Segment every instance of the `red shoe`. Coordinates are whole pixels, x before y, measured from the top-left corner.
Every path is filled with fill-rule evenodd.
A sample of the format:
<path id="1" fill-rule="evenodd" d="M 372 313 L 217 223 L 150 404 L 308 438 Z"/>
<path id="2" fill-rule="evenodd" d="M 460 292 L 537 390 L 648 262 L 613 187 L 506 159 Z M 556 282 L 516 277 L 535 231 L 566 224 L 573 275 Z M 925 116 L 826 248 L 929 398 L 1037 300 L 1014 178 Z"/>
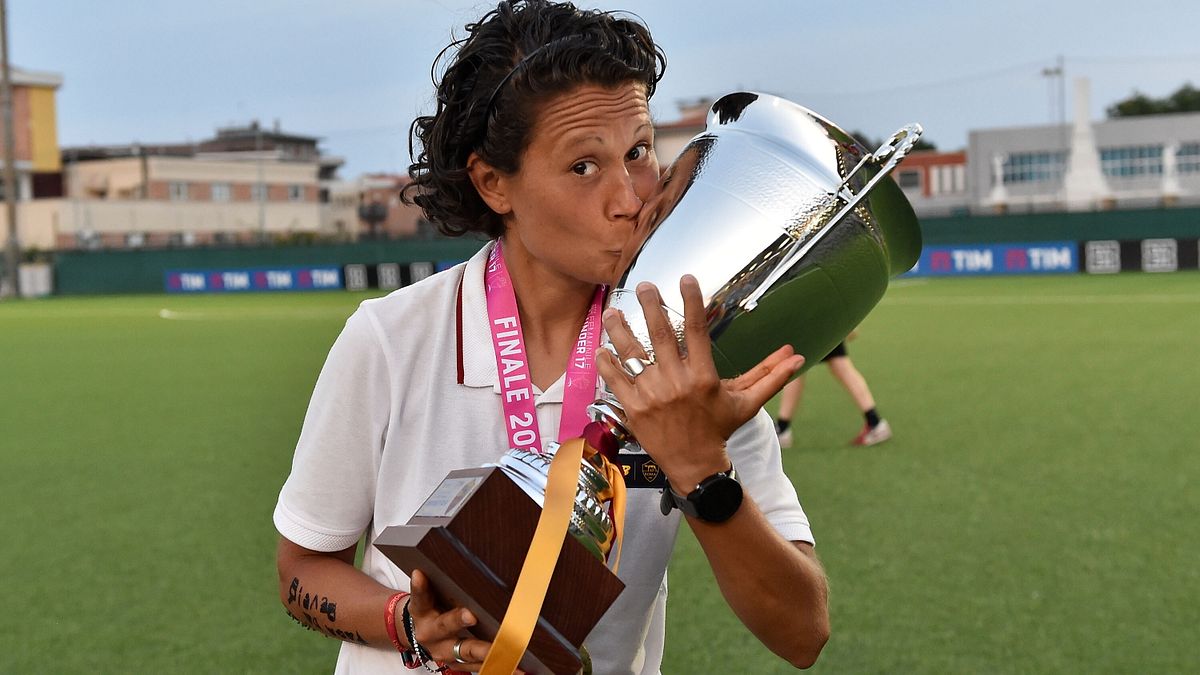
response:
<path id="1" fill-rule="evenodd" d="M 859 434 L 852 440 L 851 444 L 855 446 L 871 446 L 879 444 L 889 440 L 892 436 L 892 432 L 889 423 L 885 420 L 881 420 L 875 427 L 865 426 Z"/>

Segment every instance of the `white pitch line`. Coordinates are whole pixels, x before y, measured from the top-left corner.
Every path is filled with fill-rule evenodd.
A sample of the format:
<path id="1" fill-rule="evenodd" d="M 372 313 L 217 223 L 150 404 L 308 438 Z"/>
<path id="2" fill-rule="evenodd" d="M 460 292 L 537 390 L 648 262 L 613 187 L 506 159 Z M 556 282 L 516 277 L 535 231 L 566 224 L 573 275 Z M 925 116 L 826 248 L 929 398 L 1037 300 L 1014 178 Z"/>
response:
<path id="1" fill-rule="evenodd" d="M 157 315 L 161 318 L 171 320 L 195 320 L 204 318 L 204 314 L 192 312 L 189 313 L 173 311 L 166 308 L 162 308 Z"/>
<path id="2" fill-rule="evenodd" d="M 183 312 L 162 308 L 156 313 L 159 318 L 170 320 L 214 320 L 218 321 L 261 320 L 320 320 L 345 319 L 354 310 L 343 308 L 316 308 L 291 310 L 275 308 L 261 308 L 237 310 L 220 310 L 208 312 Z"/>
<path id="3" fill-rule="evenodd" d="M 919 278 L 913 278 L 909 279 L 899 279 L 891 281 L 888 285 L 889 288 L 898 288 L 925 285 L 929 283 L 929 279 Z"/>
<path id="4" fill-rule="evenodd" d="M 882 300 L 882 304 L 915 305 L 1061 305 L 1084 304 L 1165 304 L 1200 303 L 1200 295 L 1172 295 L 1168 294 L 1120 295 L 1039 295 L 1017 296 L 988 296 L 886 297 Z"/>

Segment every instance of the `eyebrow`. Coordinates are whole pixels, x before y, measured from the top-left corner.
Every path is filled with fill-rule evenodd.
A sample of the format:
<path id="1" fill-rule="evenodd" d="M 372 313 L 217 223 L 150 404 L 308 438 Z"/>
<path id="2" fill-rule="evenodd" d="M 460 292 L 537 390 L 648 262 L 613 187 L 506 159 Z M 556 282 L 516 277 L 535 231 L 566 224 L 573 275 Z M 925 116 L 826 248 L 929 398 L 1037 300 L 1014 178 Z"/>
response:
<path id="1" fill-rule="evenodd" d="M 564 146 L 571 147 L 581 145 L 588 142 L 594 141 L 602 145 L 606 144 L 604 140 L 599 134 L 583 136 L 577 139 L 571 139 L 570 134 L 564 135 Z M 637 127 L 634 131 L 635 136 L 641 134 L 644 130 L 648 128 L 652 131 L 654 127 L 652 123 L 647 122 Z"/>

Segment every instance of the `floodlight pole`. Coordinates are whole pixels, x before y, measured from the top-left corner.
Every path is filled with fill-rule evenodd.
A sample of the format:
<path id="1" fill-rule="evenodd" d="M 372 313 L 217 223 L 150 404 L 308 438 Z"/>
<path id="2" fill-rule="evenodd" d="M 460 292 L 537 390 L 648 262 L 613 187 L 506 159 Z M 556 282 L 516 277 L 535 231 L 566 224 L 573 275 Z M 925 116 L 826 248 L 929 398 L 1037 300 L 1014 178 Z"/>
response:
<path id="1" fill-rule="evenodd" d="M 3 118 L 3 182 L 8 232 L 5 261 L 5 271 L 13 297 L 20 297 L 19 276 L 18 270 L 20 253 L 16 215 L 16 205 L 15 148 L 13 126 L 12 92 L 8 54 L 6 0 L 0 0 L 0 106 Z"/>
<path id="2" fill-rule="evenodd" d="M 1051 104 L 1051 116 L 1052 124 L 1057 123 L 1062 150 L 1065 159 L 1070 152 L 1065 110 L 1065 58 L 1060 54 L 1056 61 L 1056 66 L 1043 69 L 1041 74 L 1048 79 L 1048 83 L 1052 88 L 1057 80 L 1057 92 L 1050 90 Z M 1060 192 L 1065 201 L 1065 185 L 1060 176 Z M 1057 93 L 1057 119 L 1054 119 L 1054 103 L 1055 93 Z M 1061 167 L 1065 174 L 1065 166 Z"/>

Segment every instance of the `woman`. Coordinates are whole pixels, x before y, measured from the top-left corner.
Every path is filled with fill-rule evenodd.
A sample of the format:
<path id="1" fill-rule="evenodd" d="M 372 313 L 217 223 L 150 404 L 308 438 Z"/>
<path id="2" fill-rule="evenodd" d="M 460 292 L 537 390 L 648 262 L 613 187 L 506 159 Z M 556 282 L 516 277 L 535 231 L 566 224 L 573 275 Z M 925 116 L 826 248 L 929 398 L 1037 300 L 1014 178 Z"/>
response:
<path id="1" fill-rule="evenodd" d="M 478 671 L 491 643 L 464 636 L 476 619 L 465 609 L 436 606 L 425 577 L 416 571 L 410 580 L 372 547 L 365 546 L 361 570 L 354 566 L 355 548 L 365 532 L 368 544 L 385 526 L 405 523 L 448 471 L 493 462 L 512 444 L 506 406 L 522 396 L 502 395 L 491 326 L 501 323 L 503 287 L 513 290 L 539 434 L 562 439 L 578 436 L 579 403 L 564 388 L 564 372 L 588 321 L 596 322 L 602 297 L 597 288 L 620 277 L 643 203 L 654 194 L 659 174 L 648 101 L 666 63 L 645 27 L 630 19 L 539 0 L 511 0 L 471 25 L 439 82 L 437 112 L 413 124 L 422 151 L 409 171 L 415 180 L 408 195 L 448 234 L 484 232 L 495 240 L 467 263 L 359 307 L 332 348 L 316 386 L 288 478 L 276 507 L 281 600 L 301 624 L 343 640 L 337 672 L 403 672 L 402 661 L 435 660 L 461 671 Z M 739 380 L 720 381 L 712 367 L 696 280 L 685 277 L 690 357 L 678 355 L 651 285 L 637 289 L 663 344 L 655 364 L 633 379 L 618 361 L 643 355 L 616 312 L 608 311 L 602 322 L 621 355 L 597 352 L 598 371 L 624 404 L 632 430 L 674 486 L 692 486 L 735 465 L 747 498 L 723 523 L 687 517 L 732 608 L 767 646 L 799 667 L 813 663 L 828 634 L 824 576 L 813 554 L 808 523 L 782 467 L 771 423 L 761 407 L 799 366 L 802 359 L 783 349 Z M 627 587 L 586 641 L 597 673 L 657 673 L 662 658 L 667 566 L 680 515 L 659 512 L 660 489 L 632 489 L 629 493 L 620 577 Z"/>

